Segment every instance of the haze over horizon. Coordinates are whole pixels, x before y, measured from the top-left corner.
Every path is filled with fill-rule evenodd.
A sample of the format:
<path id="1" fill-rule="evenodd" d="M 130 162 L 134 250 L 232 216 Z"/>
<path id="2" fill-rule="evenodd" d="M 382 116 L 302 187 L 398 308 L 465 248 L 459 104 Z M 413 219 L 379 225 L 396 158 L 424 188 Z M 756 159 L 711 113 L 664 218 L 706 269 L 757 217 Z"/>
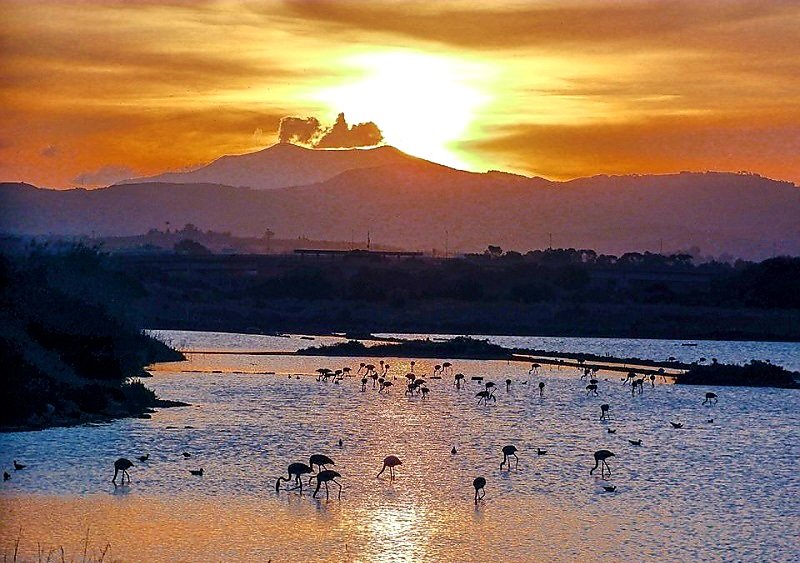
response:
<path id="1" fill-rule="evenodd" d="M 140 1 L 29 2 L 10 0 L 0 6 L 5 25 L 0 32 L 3 110 L 0 122 L 0 181 L 23 181 L 44 187 L 103 186 L 125 179 L 194 168 L 224 155 L 254 152 L 281 140 L 281 119 L 295 117 L 296 139 L 319 147 L 372 145 L 378 139 L 411 155 L 469 171 L 501 170 L 558 180 L 602 174 L 660 174 L 686 170 L 751 171 L 770 178 L 800 183 L 800 46 L 796 40 L 800 6 L 794 2 L 742 0 L 721 3 L 614 1 L 524 2 L 509 0 L 480 7 L 471 2 L 429 3 L 402 0 L 378 4 L 356 2 Z M 346 130 L 333 124 L 342 111 L 350 125 Z"/>

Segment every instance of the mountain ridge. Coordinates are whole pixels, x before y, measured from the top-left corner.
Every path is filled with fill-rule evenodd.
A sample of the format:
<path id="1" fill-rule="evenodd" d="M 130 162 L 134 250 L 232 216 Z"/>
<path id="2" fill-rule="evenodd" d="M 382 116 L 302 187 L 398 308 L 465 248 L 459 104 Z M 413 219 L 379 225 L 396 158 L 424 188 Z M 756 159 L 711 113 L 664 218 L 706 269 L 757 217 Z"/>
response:
<path id="1" fill-rule="evenodd" d="M 206 183 L 127 183 L 94 190 L 50 190 L 19 183 L 0 184 L 0 231 L 9 234 L 43 234 L 121 236 L 141 234 L 169 223 L 177 227 L 190 222 L 205 230 L 228 231 L 241 236 L 260 236 L 268 228 L 282 238 L 308 237 L 317 240 L 364 241 L 369 233 L 375 243 L 425 252 L 451 250 L 480 251 L 490 244 L 523 251 L 548 245 L 551 233 L 556 246 L 593 249 L 616 254 L 631 250 L 675 250 L 698 246 L 705 252 L 759 259 L 778 253 L 800 254 L 800 190 L 794 184 L 751 174 L 712 172 L 614 176 L 601 175 L 562 182 L 498 172 L 480 173 L 458 170 L 391 151 L 390 163 L 346 170 L 312 184 L 265 189 Z M 302 156 L 316 151 L 282 147 Z"/>

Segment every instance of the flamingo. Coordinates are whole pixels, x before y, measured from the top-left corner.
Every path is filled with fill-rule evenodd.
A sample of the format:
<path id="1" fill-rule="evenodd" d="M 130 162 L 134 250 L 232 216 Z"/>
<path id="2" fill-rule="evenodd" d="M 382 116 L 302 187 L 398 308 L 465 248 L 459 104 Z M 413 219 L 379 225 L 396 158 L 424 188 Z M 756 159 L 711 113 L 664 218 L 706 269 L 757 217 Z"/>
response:
<path id="1" fill-rule="evenodd" d="M 338 498 L 341 499 L 342 486 L 336 479 L 336 477 L 341 477 L 341 474 L 332 470 L 323 470 L 316 475 L 309 478 L 309 485 L 312 480 L 317 479 L 317 486 L 311 498 L 316 498 L 316 494 L 318 493 L 321 486 L 324 482 L 326 491 L 326 500 L 329 500 L 329 495 L 328 482 L 332 482 L 338 486 L 339 488 Z"/>
<path id="2" fill-rule="evenodd" d="M 368 378 L 365 377 L 361 379 L 361 391 L 364 392 L 365 392 L 367 383 L 368 382 Z"/>
<path id="3" fill-rule="evenodd" d="M 601 471 L 601 477 L 605 478 L 604 472 L 607 467 L 610 475 L 611 475 L 611 470 L 606 460 L 611 457 L 615 457 L 614 453 L 608 450 L 599 450 L 594 453 L 595 465 L 590 471 L 590 476 L 600 465 Z"/>
<path id="4" fill-rule="evenodd" d="M 402 461 L 398 457 L 393 455 L 390 455 L 383 459 L 383 466 L 381 470 L 376 477 L 380 477 L 380 476 L 385 470 L 388 467 L 390 471 L 390 480 L 394 480 L 394 467 L 402 465 Z"/>
<path id="5" fill-rule="evenodd" d="M 366 364 L 362 362 L 361 364 L 360 362 L 360 366 L 356 373 L 358 375 L 360 375 L 363 369 L 364 370 L 366 366 Z"/>
<path id="6" fill-rule="evenodd" d="M 518 469 L 519 460 L 516 454 L 517 450 L 518 451 L 516 447 L 512 445 L 507 445 L 502 448 L 502 452 L 504 456 L 503 462 L 501 462 L 500 467 L 501 471 L 506 463 L 508 464 L 508 468 L 510 471 L 510 456 L 514 457 L 516 461 L 515 468 Z"/>
<path id="7" fill-rule="evenodd" d="M 478 500 L 485 498 L 485 493 L 486 479 L 483 477 L 476 477 L 473 482 L 473 486 L 475 490 L 475 503 L 477 506 Z M 479 498 L 479 491 L 483 493 Z"/>
<path id="8" fill-rule="evenodd" d="M 133 463 L 126 458 L 120 458 L 114 462 L 115 472 L 111 482 L 116 485 L 116 478 L 119 472 L 123 473 L 122 474 L 122 482 L 123 486 L 126 475 L 128 477 L 128 481 L 130 484 L 130 477 L 128 473 L 127 474 L 127 469 L 133 467 Z M 18 464 L 14 461 L 15 469 Z"/>
<path id="9" fill-rule="evenodd" d="M 511 379 L 506 379 L 505 383 L 506 383 L 507 392 L 510 392 L 510 388 L 512 381 Z"/>
<path id="10" fill-rule="evenodd" d="M 3 476 L 3 480 L 6 481 L 10 480 L 11 476 L 10 475 L 7 471 L 4 471 Z"/>
<path id="11" fill-rule="evenodd" d="M 423 386 L 422 388 L 421 386 L 422 399 L 425 399 L 430 391 L 429 388 Z"/>
<path id="12" fill-rule="evenodd" d="M 301 475 L 312 473 L 312 468 L 304 463 L 297 462 L 295 463 L 291 463 L 288 467 L 288 477 L 286 478 L 279 476 L 276 482 L 275 489 L 277 493 L 279 490 L 280 484 L 282 480 L 287 482 L 291 481 L 294 475 L 295 486 L 293 490 L 299 488 L 302 495 L 302 484 Z"/>
<path id="13" fill-rule="evenodd" d="M 141 462 L 146 462 L 149 458 L 149 454 L 145 454 L 145 455 L 138 456 L 138 460 Z"/>
<path id="14" fill-rule="evenodd" d="M 455 446 L 453 446 L 450 453 L 452 454 L 450 455 L 455 455 L 457 454 L 457 450 L 456 450 Z"/>
<path id="15" fill-rule="evenodd" d="M 204 470 L 205 469 L 201 468 L 198 470 L 189 470 L 192 475 L 197 476 L 203 476 L 204 474 Z"/>
<path id="16" fill-rule="evenodd" d="M 496 399 L 492 393 L 488 390 L 484 390 L 477 393 L 475 396 L 479 398 L 478 404 L 480 405 L 483 401 L 485 405 L 488 405 L 488 400 L 491 399 L 496 403 Z"/>
<path id="17" fill-rule="evenodd" d="M 702 404 L 704 405 L 708 403 L 710 405 L 712 400 L 715 405 L 717 403 L 718 399 L 716 394 L 712 392 L 708 392 L 705 394 L 705 398 Z"/>
<path id="18" fill-rule="evenodd" d="M 607 420 L 610 418 L 608 412 L 609 414 L 610 405 L 608 404 L 602 404 L 600 408 L 601 408 L 601 413 L 600 420 Z"/>
<path id="19" fill-rule="evenodd" d="M 641 439 L 637 440 L 633 440 L 629 439 L 629 443 L 634 446 L 640 446 L 642 445 L 642 441 Z"/>
<path id="20" fill-rule="evenodd" d="M 544 397 L 543 396 L 545 384 L 543 381 L 541 383 L 540 381 L 538 385 L 540 397 Z"/>
<path id="21" fill-rule="evenodd" d="M 316 465 L 322 470 L 323 468 L 327 470 L 327 465 L 335 465 L 333 460 L 327 456 L 320 454 L 315 454 L 310 456 L 309 461 L 309 465 L 312 469 Z"/>
<path id="22" fill-rule="evenodd" d="M 531 368 L 528 373 L 530 374 L 528 375 L 534 374 L 538 374 L 539 368 L 541 367 L 540 364 L 536 363 L 531 363 Z"/>
<path id="23" fill-rule="evenodd" d="M 673 428 L 677 429 L 681 429 L 683 427 L 683 423 L 670 422 Z"/>
<path id="24" fill-rule="evenodd" d="M 586 386 L 587 394 L 588 397 L 590 394 L 594 394 L 595 396 L 599 396 L 598 392 L 597 391 L 597 385 L 595 384 L 590 384 Z"/>
<path id="25" fill-rule="evenodd" d="M 452 364 L 449 362 L 443 362 L 442 367 L 442 372 L 448 374 L 452 373 Z"/>
<path id="26" fill-rule="evenodd" d="M 547 454 L 547 450 L 544 450 L 540 448 L 537 448 L 537 455 L 545 455 Z"/>
<path id="27" fill-rule="evenodd" d="M 463 373 L 456 373 L 454 377 L 454 384 L 459 390 L 461 387 L 461 385 L 464 380 L 465 377 Z"/>
<path id="28" fill-rule="evenodd" d="M 415 362 L 416 361 L 412 361 L 414 360 L 410 361 L 410 372 L 412 373 L 414 372 Z"/>
<path id="29" fill-rule="evenodd" d="M 26 466 L 26 465 L 18 463 L 17 460 L 13 460 L 13 464 L 15 471 L 23 470 Z"/>

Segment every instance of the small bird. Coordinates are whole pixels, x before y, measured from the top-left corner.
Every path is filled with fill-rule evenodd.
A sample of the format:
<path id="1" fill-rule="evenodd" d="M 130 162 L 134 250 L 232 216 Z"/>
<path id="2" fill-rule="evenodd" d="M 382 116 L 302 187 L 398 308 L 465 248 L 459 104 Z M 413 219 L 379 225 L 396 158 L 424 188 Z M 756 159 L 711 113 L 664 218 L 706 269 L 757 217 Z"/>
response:
<path id="1" fill-rule="evenodd" d="M 714 421 L 714 419 L 713 418 L 709 418 L 707 421 L 707 423 L 713 423 Z"/>
<path id="2" fill-rule="evenodd" d="M 13 462 L 14 468 L 16 470 L 23 470 L 26 466 L 26 465 L 18 463 L 15 459 Z"/>
<path id="3" fill-rule="evenodd" d="M 537 448 L 537 454 L 541 456 L 541 455 L 545 455 L 547 454 L 547 450 L 544 450 L 540 448 Z"/>
<path id="4" fill-rule="evenodd" d="M 683 427 L 683 423 L 670 422 L 673 428 L 677 429 L 681 429 Z"/>
<path id="5" fill-rule="evenodd" d="M 191 457 L 191 454 L 187 452 L 183 452 L 182 454 L 184 458 L 188 458 Z"/>
<path id="6" fill-rule="evenodd" d="M 3 476 L 3 480 L 6 481 L 10 480 L 10 474 L 6 471 L 4 471 Z"/>
<path id="7" fill-rule="evenodd" d="M 610 434 L 614 434 L 618 431 L 615 429 L 608 428 L 607 431 Z"/>
<path id="8" fill-rule="evenodd" d="M 630 439 L 628 440 L 630 444 L 636 446 L 640 446 L 642 445 L 642 441 L 641 439 L 637 440 L 630 440 Z"/>
<path id="9" fill-rule="evenodd" d="M 145 455 L 138 456 L 138 460 L 142 462 L 146 462 L 149 458 L 149 454 L 145 454 Z"/>
<path id="10" fill-rule="evenodd" d="M 339 447 L 343 447 L 343 440 L 340 438 L 338 441 L 338 445 Z"/>
<path id="11" fill-rule="evenodd" d="M 613 492 L 616 490 L 616 486 L 612 485 L 604 485 L 603 488 L 606 492 Z"/>
<path id="12" fill-rule="evenodd" d="M 455 455 L 457 454 L 457 450 L 456 450 L 455 446 L 453 446 L 450 453 L 453 455 Z"/>
<path id="13" fill-rule="evenodd" d="M 201 468 L 198 470 L 190 470 L 190 473 L 195 476 L 203 476 L 204 474 L 204 470 L 205 469 Z"/>

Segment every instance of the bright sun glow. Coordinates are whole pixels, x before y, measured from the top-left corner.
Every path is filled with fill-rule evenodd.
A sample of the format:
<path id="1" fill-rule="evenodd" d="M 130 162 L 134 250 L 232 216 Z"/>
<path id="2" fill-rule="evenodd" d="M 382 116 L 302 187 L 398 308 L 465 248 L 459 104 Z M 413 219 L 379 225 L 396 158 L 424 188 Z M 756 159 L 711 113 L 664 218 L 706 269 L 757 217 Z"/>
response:
<path id="1" fill-rule="evenodd" d="M 488 102 L 487 89 L 481 87 L 489 78 L 485 69 L 478 65 L 447 57 L 400 51 L 353 56 L 344 61 L 345 66 L 356 68 L 363 78 L 346 84 L 324 89 L 315 93 L 313 97 L 327 106 L 333 115 L 343 110 L 350 123 L 373 121 L 381 128 L 387 143 L 413 155 L 458 168 L 470 168 L 453 150 L 454 142 L 464 137 L 475 118 L 477 110 Z"/>

